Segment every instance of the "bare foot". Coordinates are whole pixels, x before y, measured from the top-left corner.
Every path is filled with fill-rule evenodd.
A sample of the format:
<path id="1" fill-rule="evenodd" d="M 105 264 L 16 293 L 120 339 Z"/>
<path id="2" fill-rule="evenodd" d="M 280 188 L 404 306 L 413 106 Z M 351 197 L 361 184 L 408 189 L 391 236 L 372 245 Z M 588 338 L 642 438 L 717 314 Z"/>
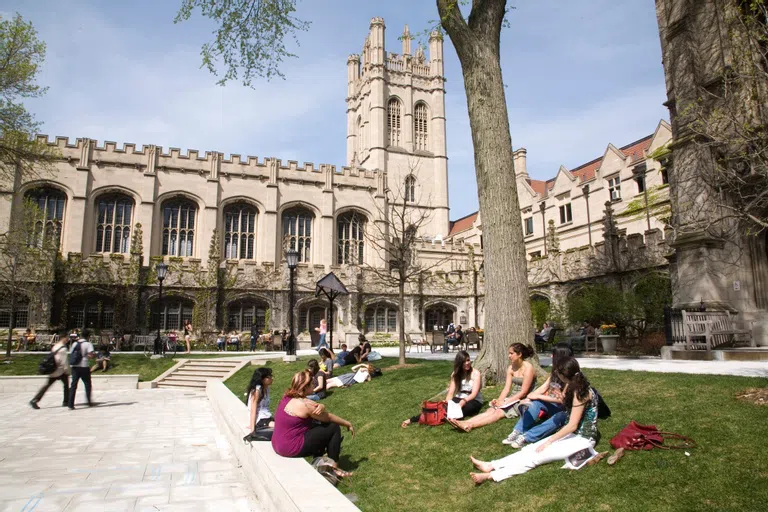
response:
<path id="1" fill-rule="evenodd" d="M 471 456 L 470 457 L 471 461 L 476 468 L 484 473 L 490 473 L 493 469 L 490 463 L 482 461 Z"/>
<path id="2" fill-rule="evenodd" d="M 447 419 L 446 421 L 453 427 L 458 430 L 464 432 L 469 433 L 471 430 L 471 426 L 465 424 L 454 419 Z"/>
<path id="3" fill-rule="evenodd" d="M 480 485 L 483 483 L 487 480 L 491 479 L 491 477 L 490 473 L 470 473 L 470 476 L 473 481 L 476 485 Z"/>
<path id="4" fill-rule="evenodd" d="M 349 472 L 342 470 L 338 468 L 335 468 L 334 471 L 336 475 L 340 478 L 348 478 L 352 476 L 353 476 L 353 472 Z"/>
<path id="5" fill-rule="evenodd" d="M 401 423 L 401 427 L 404 428 L 405 428 L 412 423 L 410 419 L 406 419 Z"/>

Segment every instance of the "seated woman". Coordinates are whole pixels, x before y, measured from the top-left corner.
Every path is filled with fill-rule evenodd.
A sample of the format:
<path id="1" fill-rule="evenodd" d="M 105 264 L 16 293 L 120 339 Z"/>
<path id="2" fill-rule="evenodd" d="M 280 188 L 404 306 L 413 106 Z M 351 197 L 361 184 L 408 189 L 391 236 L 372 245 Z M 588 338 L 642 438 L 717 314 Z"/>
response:
<path id="1" fill-rule="evenodd" d="M 231 333 L 227 342 L 230 345 L 234 345 L 237 352 L 238 351 L 240 350 L 240 334 L 235 330 L 234 329 Z"/>
<path id="2" fill-rule="evenodd" d="M 217 351 L 224 351 L 226 348 L 226 340 L 227 338 L 223 330 L 221 331 L 220 331 L 217 337 Z"/>
<path id="3" fill-rule="evenodd" d="M 312 379 L 312 392 L 307 397 L 309 400 L 318 401 L 326 397 L 326 387 L 328 378 L 325 372 L 320 369 L 320 366 L 316 359 L 310 359 L 307 364 L 307 370 L 311 371 Z"/>
<path id="4" fill-rule="evenodd" d="M 561 376 L 563 363 L 574 355 L 567 343 L 559 343 L 552 350 L 552 367 L 551 374 L 541 386 L 529 394 L 520 404 L 527 407 L 511 433 L 502 443 L 517 449 L 546 437 L 555 432 L 565 424 L 566 413 L 563 407 L 563 392 L 564 384 Z"/>
<path id="5" fill-rule="evenodd" d="M 564 460 L 580 451 L 593 448 L 599 437 L 597 426 L 598 406 L 598 399 L 585 376 L 581 372 L 578 362 L 574 358 L 570 358 L 562 366 L 562 378 L 566 385 L 565 389 L 564 404 L 567 411 L 567 424 L 556 433 L 524 448 L 518 452 L 498 460 L 486 462 L 470 457 L 471 461 L 480 472 L 470 474 L 473 481 L 478 485 L 490 479 L 498 482 L 514 475 L 523 474 L 537 466 L 551 462 Z"/>
<path id="6" fill-rule="evenodd" d="M 327 377 L 332 377 L 334 365 L 334 357 L 333 353 L 330 349 L 323 347 L 325 348 L 320 349 L 319 354 L 321 359 L 320 364 L 320 369 L 326 373 Z"/>
<path id="7" fill-rule="evenodd" d="M 310 371 L 304 370 L 294 375 L 289 388 L 276 408 L 274 433 L 271 442 L 276 453 L 285 457 L 322 456 L 326 453 L 335 463 L 339 462 L 342 438 L 340 426 L 347 428 L 354 438 L 355 432 L 353 425 L 348 421 L 327 412 L 324 406 L 305 398 L 311 392 L 312 378 Z M 337 468 L 336 472 L 339 477 L 345 477 L 350 475 Z"/>
<path id="8" fill-rule="evenodd" d="M 370 343 L 366 341 L 365 342 L 361 342 L 360 346 L 361 350 L 360 357 L 360 362 L 367 361 L 368 361 L 368 356 L 371 352 L 372 351 L 372 347 Z"/>
<path id="9" fill-rule="evenodd" d="M 251 432 L 257 429 L 273 427 L 275 424 L 274 419 L 269 409 L 270 401 L 270 388 L 273 382 L 273 376 L 272 369 L 267 367 L 262 367 L 255 370 L 253 374 L 247 389 L 248 400 L 247 403 L 250 415 L 249 428 Z"/>
<path id="10" fill-rule="evenodd" d="M 343 366 L 360 363 L 361 362 L 362 346 L 357 346 L 350 351 L 344 356 L 343 360 L 334 363 L 334 368 L 338 368 Z"/>
<path id="11" fill-rule="evenodd" d="M 110 366 L 110 358 L 111 356 L 108 345 L 101 345 L 98 350 L 96 363 L 91 367 L 90 371 L 93 372 L 97 370 L 95 369 L 101 368 L 102 372 L 106 372 Z"/>
<path id="12" fill-rule="evenodd" d="M 520 343 L 515 343 L 508 348 L 508 356 L 510 363 L 507 369 L 505 385 L 498 399 L 491 400 L 490 406 L 485 412 L 466 421 L 448 420 L 451 425 L 460 430 L 470 432 L 473 428 L 477 428 L 491 424 L 505 417 L 510 418 L 515 418 L 519 416 L 518 401 L 526 397 L 535 385 L 535 370 L 529 361 L 525 361 L 535 353 L 531 347 Z M 511 392 L 512 396 L 506 396 Z"/>
<path id="13" fill-rule="evenodd" d="M 472 367 L 472 363 L 468 352 L 461 350 L 457 354 L 454 361 L 454 367 L 448 389 L 447 396 L 452 397 L 452 401 L 459 404 L 462 409 L 462 413 L 464 417 L 472 416 L 478 413 L 482 407 L 483 399 L 481 392 L 481 377 L 480 372 Z M 420 415 L 416 415 L 402 422 L 401 427 L 406 428 L 409 424 L 418 422 Z"/>
<path id="14" fill-rule="evenodd" d="M 347 373 L 327 380 L 326 390 L 338 387 L 348 387 L 358 383 L 358 380 L 362 380 L 362 382 L 367 382 L 371 380 L 374 369 L 372 365 L 364 364 L 358 364 L 352 368 L 353 372 Z M 359 378 L 355 378 L 359 373 Z"/>

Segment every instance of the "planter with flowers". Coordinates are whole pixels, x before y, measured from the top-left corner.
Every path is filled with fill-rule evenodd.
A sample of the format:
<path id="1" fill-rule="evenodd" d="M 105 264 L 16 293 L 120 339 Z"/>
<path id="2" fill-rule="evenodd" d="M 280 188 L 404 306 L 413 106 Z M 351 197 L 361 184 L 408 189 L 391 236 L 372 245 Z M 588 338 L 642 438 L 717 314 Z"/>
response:
<path id="1" fill-rule="evenodd" d="M 617 328 L 615 324 L 604 324 L 600 326 L 600 333 L 598 338 L 601 342 L 604 353 L 615 353 L 617 342 L 619 337 Z"/>

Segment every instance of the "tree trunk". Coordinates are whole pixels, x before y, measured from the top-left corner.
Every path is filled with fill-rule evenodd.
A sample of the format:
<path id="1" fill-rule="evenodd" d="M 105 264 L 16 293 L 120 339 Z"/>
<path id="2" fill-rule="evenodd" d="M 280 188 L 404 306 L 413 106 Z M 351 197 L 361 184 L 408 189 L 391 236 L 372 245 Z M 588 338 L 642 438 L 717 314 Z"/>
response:
<path id="1" fill-rule="evenodd" d="M 484 246 L 486 329 L 485 342 L 475 365 L 490 379 L 504 379 L 507 364 L 506 349 L 509 344 L 516 342 L 533 345 L 532 329 L 528 291 L 527 269 L 514 168 L 512 144 L 499 55 L 500 33 L 506 5 L 504 0 L 475 1 L 467 23 L 463 18 L 454 0 L 437 0 L 442 25 L 452 40 L 462 66 L 474 151 L 480 213 L 483 220 Z"/>
<path id="2" fill-rule="evenodd" d="M 15 327 L 15 320 L 17 304 L 17 299 L 15 290 L 15 286 L 12 286 L 10 294 L 10 312 L 9 327 L 6 350 L 6 358 L 10 359 L 11 356 L 13 332 Z"/>
<path id="3" fill-rule="evenodd" d="M 405 296 L 405 283 L 402 278 L 399 283 L 398 290 L 399 293 L 398 298 L 399 302 L 398 307 L 398 318 L 399 352 L 399 365 L 405 365 L 405 339 L 404 318 Z"/>

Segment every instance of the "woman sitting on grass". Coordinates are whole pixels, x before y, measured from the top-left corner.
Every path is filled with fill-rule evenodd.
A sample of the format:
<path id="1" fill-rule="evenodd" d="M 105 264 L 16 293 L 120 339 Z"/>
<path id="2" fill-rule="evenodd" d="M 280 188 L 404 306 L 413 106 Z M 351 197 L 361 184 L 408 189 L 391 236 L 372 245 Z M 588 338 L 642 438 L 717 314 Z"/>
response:
<path id="1" fill-rule="evenodd" d="M 342 360 L 338 361 L 334 364 L 334 368 L 338 368 L 344 366 L 360 363 L 362 356 L 362 346 L 357 346 L 347 353 Z"/>
<path id="2" fill-rule="evenodd" d="M 454 367 L 448 389 L 447 396 L 452 397 L 452 401 L 461 406 L 463 416 L 466 417 L 472 416 L 478 413 L 482 407 L 483 403 L 483 398 L 480 391 L 481 385 L 481 377 L 480 372 L 472 367 L 472 364 L 469 353 L 461 349 L 457 354 L 454 361 Z M 420 415 L 416 415 L 402 422 L 401 427 L 405 428 L 412 423 L 418 423 Z"/>
<path id="3" fill-rule="evenodd" d="M 327 377 L 332 377 L 334 365 L 334 357 L 333 353 L 330 349 L 323 347 L 325 348 L 320 349 L 319 353 L 321 360 L 320 365 L 320 369 L 326 373 Z"/>
<path id="4" fill-rule="evenodd" d="M 291 384 L 276 409 L 274 433 L 271 442 L 276 453 L 285 457 L 322 456 L 326 453 L 335 463 L 339 462 L 342 438 L 340 425 L 348 429 L 354 438 L 355 432 L 353 425 L 348 421 L 327 412 L 324 406 L 306 398 L 312 389 L 312 375 L 307 369 L 294 375 Z M 340 477 L 346 477 L 350 474 L 337 468 L 335 473 Z"/>
<path id="5" fill-rule="evenodd" d="M 269 391 L 273 381 L 272 369 L 267 367 L 262 367 L 255 370 L 247 389 L 247 393 L 248 397 L 247 404 L 250 414 L 250 419 L 249 428 L 251 432 L 257 429 L 264 428 L 274 427 L 274 419 L 269 409 L 270 401 L 270 396 Z"/>
<path id="6" fill-rule="evenodd" d="M 563 390 L 564 386 L 561 375 L 563 363 L 573 356 L 573 352 L 568 343 L 559 343 L 552 350 L 552 372 L 543 385 L 531 392 L 519 405 L 527 407 L 511 433 L 502 443 L 517 449 L 521 448 L 527 444 L 534 443 L 555 432 L 565 424 L 566 414 L 563 405 Z"/>
<path id="7" fill-rule="evenodd" d="M 358 364 L 352 368 L 352 372 L 340 375 L 334 378 L 328 379 L 326 386 L 326 390 L 341 387 L 349 387 L 359 382 L 357 381 L 367 382 L 371 380 L 374 369 L 373 365 L 363 364 Z"/>
<path id="8" fill-rule="evenodd" d="M 564 404 L 567 411 L 567 424 L 556 433 L 524 448 L 518 452 L 498 460 L 486 462 L 470 457 L 471 461 L 480 472 L 470 474 L 473 481 L 478 485 L 490 479 L 498 482 L 514 475 L 523 474 L 537 466 L 551 462 L 565 460 L 580 451 L 594 447 L 599 437 L 597 426 L 598 406 L 598 397 L 581 371 L 578 362 L 573 358 L 569 358 L 562 366 L 562 380 L 566 384 L 565 391 Z"/>
<path id="9" fill-rule="evenodd" d="M 314 401 L 318 401 L 326 397 L 327 374 L 319 368 L 320 366 L 316 359 L 310 359 L 307 364 L 307 370 L 309 370 L 312 376 L 312 393 L 306 397 Z"/>
<path id="10" fill-rule="evenodd" d="M 515 343 L 508 348 L 508 356 L 510 363 L 507 369 L 505 385 L 498 399 L 491 400 L 490 406 L 485 412 L 466 421 L 446 420 L 454 427 L 465 432 L 469 432 L 473 429 L 488 425 L 505 418 L 515 418 L 519 416 L 518 407 L 518 401 L 526 397 L 535 385 L 535 370 L 529 361 L 525 361 L 535 353 L 531 347 L 520 343 Z M 511 392 L 512 396 L 506 396 Z"/>

